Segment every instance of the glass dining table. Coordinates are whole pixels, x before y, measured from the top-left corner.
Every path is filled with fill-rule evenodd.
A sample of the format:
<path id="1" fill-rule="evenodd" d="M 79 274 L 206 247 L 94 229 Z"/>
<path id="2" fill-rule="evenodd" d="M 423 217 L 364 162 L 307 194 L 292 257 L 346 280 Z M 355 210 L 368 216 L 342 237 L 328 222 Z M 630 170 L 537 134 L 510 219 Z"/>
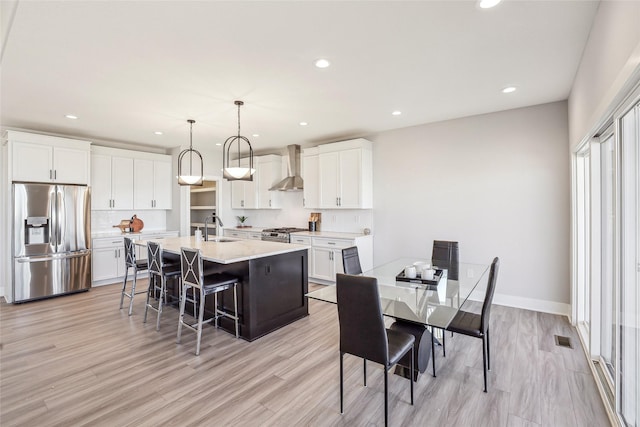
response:
<path id="1" fill-rule="evenodd" d="M 439 280 L 425 284 L 419 277 L 415 279 L 405 279 L 403 273 L 406 266 L 419 263 L 430 263 L 429 259 L 401 258 L 362 273 L 363 276 L 373 277 L 377 279 L 381 306 L 383 314 L 397 320 L 390 328 L 403 330 L 416 336 L 417 371 L 424 373 L 429 357 L 426 340 L 431 344 L 433 354 L 433 340 L 426 326 L 445 330 L 459 310 L 463 307 L 470 296 L 474 295 L 473 299 L 483 300 L 488 280 L 489 264 L 478 264 L 461 262 L 447 270 L 434 266 L 435 270 L 442 270 Z M 329 285 L 305 294 L 308 298 L 336 304 L 337 302 L 335 285 Z M 433 363 L 433 369 L 435 377 L 435 363 Z M 423 339 L 428 333 L 428 340 Z"/>

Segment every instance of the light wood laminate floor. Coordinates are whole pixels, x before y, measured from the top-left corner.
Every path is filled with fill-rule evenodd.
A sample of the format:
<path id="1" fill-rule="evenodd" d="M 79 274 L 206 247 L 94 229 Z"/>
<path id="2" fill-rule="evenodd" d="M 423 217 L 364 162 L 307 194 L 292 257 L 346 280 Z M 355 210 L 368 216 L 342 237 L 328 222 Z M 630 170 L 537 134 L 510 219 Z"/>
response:
<path id="1" fill-rule="evenodd" d="M 339 371 L 337 306 L 310 300 L 309 316 L 249 344 L 209 325 L 204 329 L 200 356 L 195 356 L 195 334 L 185 329 L 182 344 L 176 345 L 178 311 L 169 307 L 163 314 L 160 332 L 156 332 L 154 319 L 143 325 L 144 295 L 137 295 L 132 316 L 118 309 L 120 285 L 93 288 L 90 292 L 19 305 L 0 304 L 0 424 L 4 426 L 156 426 L 160 425 L 273 426 L 346 426 L 383 425 L 383 376 L 381 367 L 369 363 L 367 388 L 362 386 L 362 361 L 352 356 L 345 356 L 345 414 L 339 414 Z M 481 340 L 461 336 L 447 337 L 447 357 L 437 348 L 437 379 L 428 374 L 421 375 L 415 389 L 415 406 L 410 406 L 407 380 L 391 374 L 389 384 L 390 425 L 395 426 L 601 426 L 610 425 L 574 329 L 564 317 L 494 305 L 492 312 L 492 366 L 488 393 L 483 393 Z M 553 334 L 571 336 L 575 349 L 556 347 Z"/>

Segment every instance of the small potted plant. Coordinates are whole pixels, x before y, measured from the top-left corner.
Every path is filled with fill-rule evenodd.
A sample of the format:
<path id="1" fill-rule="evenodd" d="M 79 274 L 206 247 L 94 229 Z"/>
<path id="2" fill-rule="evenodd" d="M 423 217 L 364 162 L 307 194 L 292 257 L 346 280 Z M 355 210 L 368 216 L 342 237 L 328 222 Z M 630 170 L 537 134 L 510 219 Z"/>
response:
<path id="1" fill-rule="evenodd" d="M 246 225 L 245 226 L 245 222 L 249 219 L 248 218 L 247 216 L 237 216 L 238 221 L 239 223 L 238 228 L 245 228 L 250 226 Z"/>

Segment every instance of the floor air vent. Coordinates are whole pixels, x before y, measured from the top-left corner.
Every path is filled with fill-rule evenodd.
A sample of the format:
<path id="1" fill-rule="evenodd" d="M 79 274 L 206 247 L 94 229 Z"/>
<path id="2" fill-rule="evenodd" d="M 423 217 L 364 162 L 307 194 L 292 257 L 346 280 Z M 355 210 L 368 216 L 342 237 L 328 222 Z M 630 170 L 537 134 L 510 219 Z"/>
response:
<path id="1" fill-rule="evenodd" d="M 573 348 L 570 338 L 565 336 L 554 335 L 556 344 L 558 346 L 564 347 Z"/>

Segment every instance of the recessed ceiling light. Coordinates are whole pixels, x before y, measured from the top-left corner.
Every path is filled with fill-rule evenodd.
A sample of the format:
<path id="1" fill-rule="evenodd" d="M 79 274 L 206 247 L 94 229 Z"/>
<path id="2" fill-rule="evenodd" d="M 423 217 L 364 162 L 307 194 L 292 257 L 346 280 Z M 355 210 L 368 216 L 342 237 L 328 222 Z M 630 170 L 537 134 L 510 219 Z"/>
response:
<path id="1" fill-rule="evenodd" d="M 261 135 L 257 134 L 252 134 L 253 137 L 258 137 Z"/>
<path id="2" fill-rule="evenodd" d="M 78 119 L 78 117 L 74 115 L 70 114 L 68 114 L 64 116 L 67 117 L 65 118 L 76 120 L 74 119 Z"/>
<path id="3" fill-rule="evenodd" d="M 500 0 L 480 0 L 479 3 L 479 7 L 485 9 L 491 8 L 494 7 L 502 1 Z"/>
<path id="4" fill-rule="evenodd" d="M 514 86 L 509 86 L 502 89 L 502 92 L 506 94 L 508 93 L 512 93 L 516 91 L 516 87 Z"/>
<path id="5" fill-rule="evenodd" d="M 219 143 L 214 144 L 217 146 L 221 146 L 223 144 Z M 222 169 L 221 168 L 221 170 L 222 170 Z"/>
<path id="6" fill-rule="evenodd" d="M 154 134 L 157 135 L 161 135 L 164 133 L 160 131 L 155 131 Z"/>
<path id="7" fill-rule="evenodd" d="M 395 116 L 398 116 L 402 114 L 402 112 L 397 110 L 395 112 L 394 110 L 391 114 Z"/>
<path id="8" fill-rule="evenodd" d="M 309 124 L 306 122 L 300 122 L 299 125 L 302 126 L 306 126 Z"/>
<path id="9" fill-rule="evenodd" d="M 318 68 L 326 68 L 330 66 L 330 62 L 328 60 L 324 59 L 319 59 L 315 62 L 315 66 Z"/>

